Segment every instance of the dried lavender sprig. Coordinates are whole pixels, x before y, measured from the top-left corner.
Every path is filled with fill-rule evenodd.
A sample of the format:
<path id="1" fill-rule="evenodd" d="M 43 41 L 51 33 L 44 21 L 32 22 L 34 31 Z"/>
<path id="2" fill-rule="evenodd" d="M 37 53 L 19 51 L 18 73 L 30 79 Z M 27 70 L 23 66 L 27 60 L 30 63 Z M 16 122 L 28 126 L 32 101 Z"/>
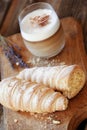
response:
<path id="1" fill-rule="evenodd" d="M 16 52 L 13 46 L 12 46 L 9 40 L 8 40 L 4 37 L 0 35 L 0 46 L 2 46 L 3 50 L 4 51 L 6 56 L 7 56 L 13 67 L 16 65 L 17 62 L 19 66 L 23 68 L 28 68 L 29 67 L 28 64 L 27 64 L 23 61 L 22 57 L 18 52 L 17 54 L 17 50 Z"/>

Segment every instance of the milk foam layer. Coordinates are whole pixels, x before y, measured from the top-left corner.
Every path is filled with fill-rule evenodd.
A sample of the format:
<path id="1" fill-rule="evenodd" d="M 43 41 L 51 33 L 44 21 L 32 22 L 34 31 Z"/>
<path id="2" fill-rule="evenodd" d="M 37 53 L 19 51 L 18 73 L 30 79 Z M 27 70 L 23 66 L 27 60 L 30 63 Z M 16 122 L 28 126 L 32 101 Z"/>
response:
<path id="1" fill-rule="evenodd" d="M 21 25 L 21 33 L 24 39 L 28 41 L 37 42 L 35 41 L 40 41 L 44 40 L 48 38 L 54 34 L 56 33 L 59 28 L 60 24 L 60 22 L 58 18 L 58 17 L 55 12 L 49 9 L 38 9 L 26 15 L 21 22 L 20 27 Z M 44 14 L 47 15 L 49 15 L 48 25 L 47 23 L 45 26 L 41 26 L 35 25 L 37 26 L 32 26 L 31 23 L 30 19 L 35 17 L 38 16 L 43 16 Z"/>

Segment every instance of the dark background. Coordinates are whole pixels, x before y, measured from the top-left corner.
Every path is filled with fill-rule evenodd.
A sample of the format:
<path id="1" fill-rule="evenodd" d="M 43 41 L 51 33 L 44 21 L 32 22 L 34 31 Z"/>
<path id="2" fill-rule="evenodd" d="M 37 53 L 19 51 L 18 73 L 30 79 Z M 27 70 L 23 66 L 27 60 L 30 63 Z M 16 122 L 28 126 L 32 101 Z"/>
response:
<path id="1" fill-rule="evenodd" d="M 84 40 L 84 44 L 86 52 L 87 52 L 87 0 L 41 0 L 43 1 L 39 0 L 0 0 L 0 34 L 4 35 L 5 36 L 9 36 L 16 33 L 20 32 L 19 27 L 18 20 L 18 16 L 22 9 L 26 6 L 32 3 L 40 1 L 38 2 L 47 2 L 51 4 L 55 10 L 59 17 L 61 19 L 65 17 L 73 16 L 71 17 L 73 17 L 81 24 L 83 32 Z M 79 127 L 78 125 L 78 130 L 87 130 L 87 119 L 81 123 Z M 0 106 L 0 130 L 5 130 L 2 127 L 3 123 L 2 125 L 2 112 L 3 114 L 2 109 Z"/>

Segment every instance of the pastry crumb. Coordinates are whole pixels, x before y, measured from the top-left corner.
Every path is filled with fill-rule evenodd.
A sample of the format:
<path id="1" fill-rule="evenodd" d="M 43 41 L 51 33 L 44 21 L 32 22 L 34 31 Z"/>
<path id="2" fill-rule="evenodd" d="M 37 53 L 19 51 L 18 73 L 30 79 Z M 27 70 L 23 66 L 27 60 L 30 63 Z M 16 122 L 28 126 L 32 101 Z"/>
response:
<path id="1" fill-rule="evenodd" d="M 16 119 L 14 119 L 14 123 L 17 123 L 19 121 Z"/>
<path id="2" fill-rule="evenodd" d="M 46 119 L 51 120 L 52 120 L 52 118 L 50 116 Z"/>
<path id="3" fill-rule="evenodd" d="M 16 62 L 17 67 L 19 64 L 19 62 Z"/>
<path id="4" fill-rule="evenodd" d="M 39 56 L 36 60 L 38 63 L 40 60 Z"/>
<path id="5" fill-rule="evenodd" d="M 53 120 L 53 124 L 59 125 L 60 123 L 60 121 L 58 120 Z"/>
<path id="6" fill-rule="evenodd" d="M 65 62 L 61 62 L 60 65 L 65 65 Z"/>

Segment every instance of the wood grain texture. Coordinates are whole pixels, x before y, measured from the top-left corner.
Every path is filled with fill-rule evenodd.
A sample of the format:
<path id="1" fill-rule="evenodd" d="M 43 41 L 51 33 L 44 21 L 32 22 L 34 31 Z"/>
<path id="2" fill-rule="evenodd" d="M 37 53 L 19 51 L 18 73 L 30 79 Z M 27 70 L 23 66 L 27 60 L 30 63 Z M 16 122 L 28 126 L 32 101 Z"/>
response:
<path id="1" fill-rule="evenodd" d="M 61 2 L 61 0 L 36 0 L 33 2 L 46 2 L 52 5 L 52 6 L 56 12 L 57 14 L 58 12 L 58 10 L 60 6 Z"/>
<path id="2" fill-rule="evenodd" d="M 23 112 L 14 112 L 8 109 L 4 108 L 4 119 L 6 130 L 29 130 L 71 130 L 75 130 L 80 123 L 85 119 L 87 118 L 87 93 L 86 89 L 87 85 L 87 81 L 84 87 L 80 93 L 74 98 L 70 100 L 68 109 L 65 111 L 61 112 L 57 112 L 49 114 L 44 114 L 46 115 L 40 114 L 35 114 Z M 72 18 L 65 18 L 61 20 L 63 27 L 65 35 L 66 43 L 66 45 L 63 51 L 58 55 L 57 56 L 50 59 L 49 60 L 50 63 L 52 60 L 53 59 L 59 59 L 69 65 L 72 64 L 77 64 L 81 65 L 87 76 L 87 59 L 85 50 L 83 44 L 83 39 L 82 30 L 80 24 Z M 11 65 L 6 57 L 2 53 L 1 60 L 1 73 L 2 79 L 11 75 L 13 75 L 19 71 L 21 70 L 13 69 L 11 66 Z M 21 47 L 21 52 L 20 52 L 26 59 L 26 63 L 31 57 L 31 60 L 34 56 L 29 52 L 27 50 L 24 45 L 21 37 L 20 34 L 17 34 L 10 37 L 8 38 L 11 40 Z M 60 121 L 60 124 L 55 124 L 54 125 L 53 120 Z M 16 120 L 17 122 L 14 121 Z M 31 66 L 32 68 L 32 65 Z"/>
<path id="3" fill-rule="evenodd" d="M 0 28 L 5 18 L 6 14 L 8 11 L 8 9 L 11 3 L 11 0 L 0 0 Z"/>
<path id="4" fill-rule="evenodd" d="M 19 31 L 18 16 L 22 9 L 27 5 L 31 4 L 33 1 L 34 0 L 12 0 L 11 6 L 10 6 L 7 14 L 4 20 L 1 28 L 0 33 L 6 36 L 9 35 L 19 32 Z"/>
<path id="5" fill-rule="evenodd" d="M 87 36 L 86 38 L 87 32 L 87 0 L 82 1 L 84 0 L 67 0 L 65 1 L 61 1 L 60 7 L 58 9 L 58 14 L 60 18 L 65 17 L 71 16 L 78 20 L 81 24 L 82 26 L 84 38 L 86 50 L 87 50 Z"/>

